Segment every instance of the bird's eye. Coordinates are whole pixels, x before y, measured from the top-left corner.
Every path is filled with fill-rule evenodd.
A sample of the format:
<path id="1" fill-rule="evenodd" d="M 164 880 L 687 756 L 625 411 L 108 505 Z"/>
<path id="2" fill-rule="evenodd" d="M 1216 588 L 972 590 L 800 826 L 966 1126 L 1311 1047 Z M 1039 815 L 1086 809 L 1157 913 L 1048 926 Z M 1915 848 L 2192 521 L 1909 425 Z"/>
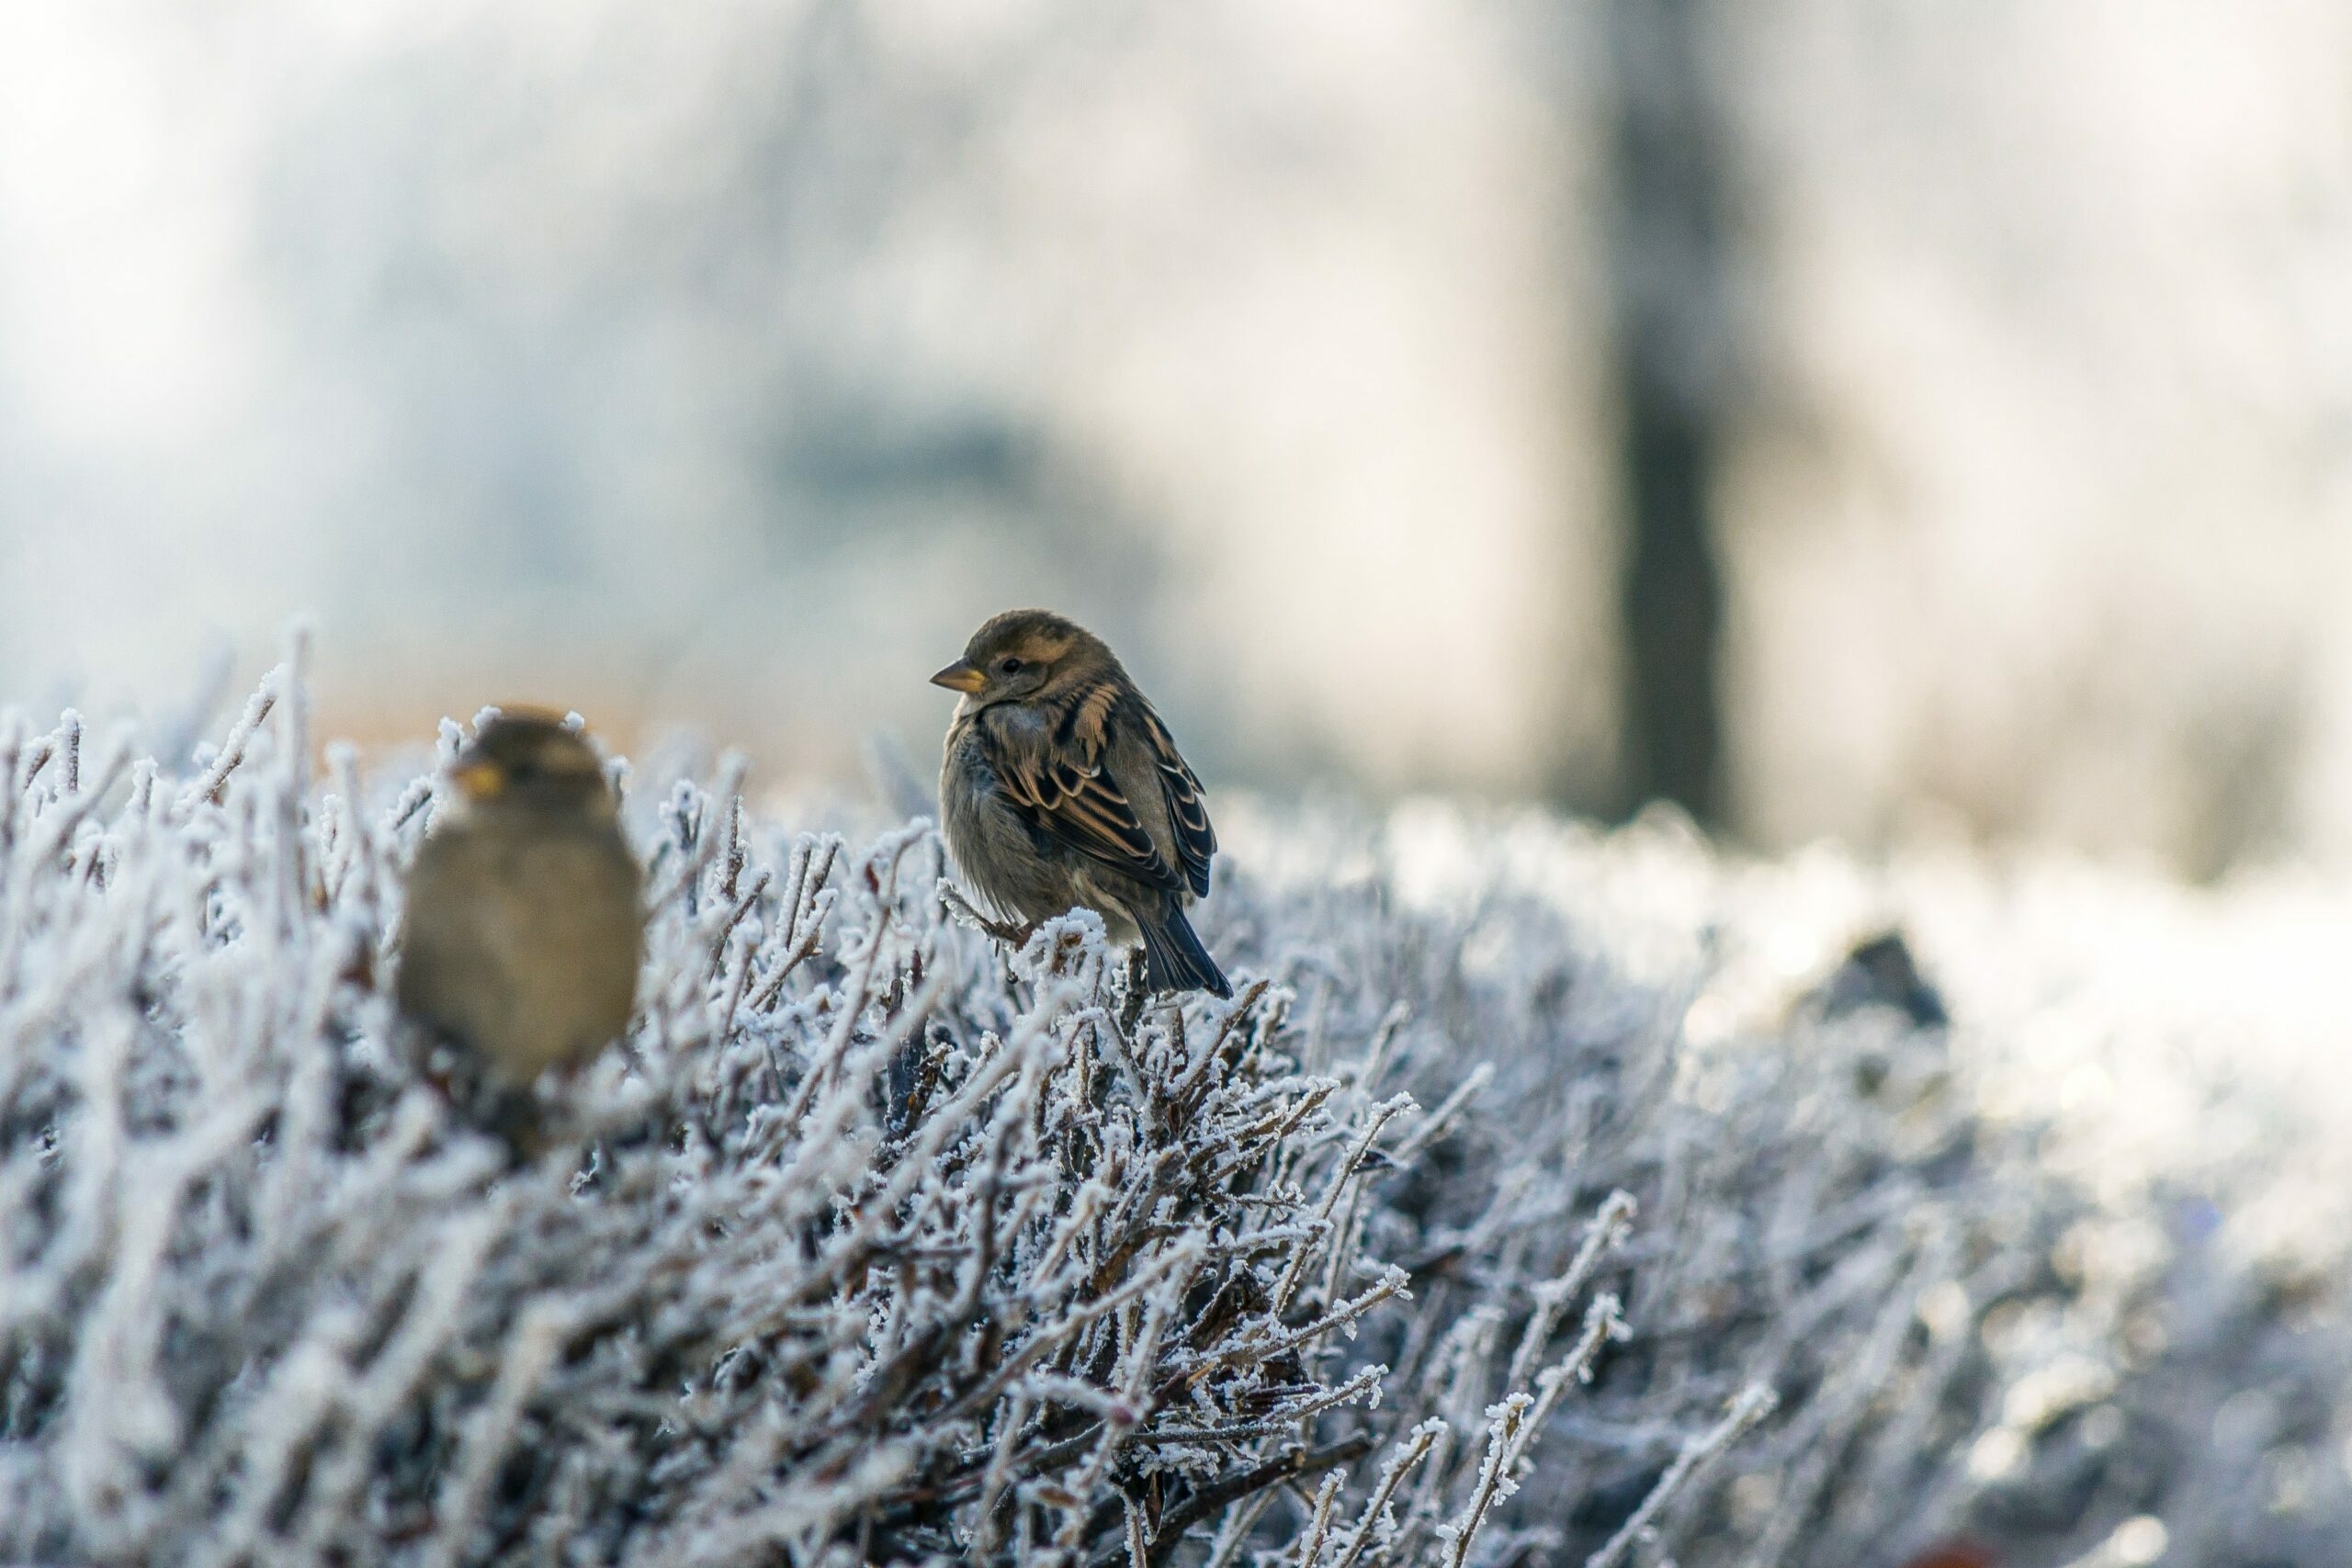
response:
<path id="1" fill-rule="evenodd" d="M 999 667 L 1001 672 L 1009 675 L 1019 672 L 1024 666 L 1024 661 L 1018 657 L 1009 656 L 1000 660 Z"/>

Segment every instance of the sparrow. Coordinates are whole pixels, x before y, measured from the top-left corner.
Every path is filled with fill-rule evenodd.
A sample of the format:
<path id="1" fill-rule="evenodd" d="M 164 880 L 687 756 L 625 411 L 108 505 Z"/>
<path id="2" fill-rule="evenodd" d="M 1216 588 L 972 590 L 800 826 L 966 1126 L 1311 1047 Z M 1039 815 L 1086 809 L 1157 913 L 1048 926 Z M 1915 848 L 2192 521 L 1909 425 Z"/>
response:
<path id="1" fill-rule="evenodd" d="M 619 827 L 616 800 L 584 736 L 548 715 L 514 711 L 486 720 L 451 766 L 453 790 L 409 870 L 397 1004 L 434 1042 L 454 1048 L 457 1083 L 442 1082 L 461 1105 L 481 1098 L 495 1128 L 521 1147 L 537 1141 L 529 1110 L 531 1088 L 548 1068 L 578 1068 L 624 1031 L 632 1014 L 644 934 L 639 867 Z"/>
<path id="2" fill-rule="evenodd" d="M 1080 906 L 1097 912 L 1114 942 L 1142 944 L 1149 987 L 1159 991 L 1204 990 L 1224 998 L 1232 988 L 1187 919 L 1186 907 L 1207 892 L 1216 842 L 1198 782 L 1155 711 L 1103 641 L 1063 617 L 1043 610 L 1015 610 L 990 618 L 972 636 L 960 659 L 932 676 L 933 683 L 962 694 L 946 736 L 939 794 L 947 844 L 972 892 L 995 912 L 1028 927 Z"/>

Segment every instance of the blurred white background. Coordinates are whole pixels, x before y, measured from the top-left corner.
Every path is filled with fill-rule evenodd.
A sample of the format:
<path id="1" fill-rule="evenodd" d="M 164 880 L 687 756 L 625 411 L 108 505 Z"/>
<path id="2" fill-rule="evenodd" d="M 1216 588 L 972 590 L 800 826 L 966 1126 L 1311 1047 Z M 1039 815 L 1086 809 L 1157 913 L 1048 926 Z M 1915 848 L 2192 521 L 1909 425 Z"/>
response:
<path id="1" fill-rule="evenodd" d="M 327 729 L 387 743 L 502 698 L 572 705 L 623 739 L 681 719 L 750 748 L 775 777 L 846 777 L 875 727 L 927 760 L 947 704 L 922 681 L 991 609 L 1043 602 L 1093 623 L 1124 649 L 1212 784 L 1460 789 L 1613 812 L 1645 789 L 1623 737 L 1623 295 L 1681 288 L 1675 254 L 1645 252 L 1622 129 L 1643 96 L 1642 6 L 1675 11 L 1698 41 L 1720 208 L 1707 353 L 1708 522 L 1723 588 L 1721 825 L 1763 849 L 1830 833 L 1870 846 L 1939 823 L 1990 840 L 2054 841 L 2202 876 L 2279 858 L 2352 859 L 2352 9 L 2278 0 L 2007 0 L 1896 12 L 1854 0 L 1631 0 L 1571 15 L 1528 1 L 643 5 L 616 0 L 19 1 L 0 6 L 0 696 L 106 714 L 182 705 L 217 662 L 240 681 L 270 659 L 290 613 L 316 615 Z"/>

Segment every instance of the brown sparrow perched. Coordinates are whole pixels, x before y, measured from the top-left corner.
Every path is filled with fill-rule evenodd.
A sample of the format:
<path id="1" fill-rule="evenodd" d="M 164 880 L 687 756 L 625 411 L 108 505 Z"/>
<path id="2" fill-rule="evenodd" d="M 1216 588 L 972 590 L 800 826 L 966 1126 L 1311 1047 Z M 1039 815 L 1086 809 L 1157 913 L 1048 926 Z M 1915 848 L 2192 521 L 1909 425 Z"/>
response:
<path id="1" fill-rule="evenodd" d="M 435 822 L 410 871 L 397 1001 L 404 1013 L 458 1051 L 458 1077 L 483 1080 L 465 1087 L 488 1097 L 494 1118 L 517 1145 L 533 1141 L 526 1121 L 529 1088 L 547 1068 L 576 1068 L 623 1032 L 632 1013 L 643 940 L 639 869 L 617 823 L 617 803 L 584 737 L 548 716 L 514 712 L 486 721 L 452 767 L 457 796 Z M 474 1096 L 445 1083 L 462 1104 Z"/>
<path id="2" fill-rule="evenodd" d="M 1061 616 L 1036 609 L 999 614 L 975 632 L 960 660 L 933 675 L 933 683 L 964 694 L 947 734 L 940 790 L 946 841 L 974 894 L 995 912 L 1030 925 L 1080 906 L 1097 912 L 1115 942 L 1143 944 L 1149 984 L 1157 990 L 1201 989 L 1227 998 L 1232 990 L 1185 916 L 1186 905 L 1207 893 L 1216 843 L 1198 784 L 1156 713 L 1104 642 Z"/>

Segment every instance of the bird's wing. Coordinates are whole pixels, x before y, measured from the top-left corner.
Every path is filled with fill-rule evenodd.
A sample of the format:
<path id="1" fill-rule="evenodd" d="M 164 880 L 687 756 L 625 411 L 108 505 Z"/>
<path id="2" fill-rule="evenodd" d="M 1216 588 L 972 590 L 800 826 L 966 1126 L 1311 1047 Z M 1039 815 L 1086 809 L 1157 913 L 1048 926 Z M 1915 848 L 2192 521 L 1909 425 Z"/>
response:
<path id="1" fill-rule="evenodd" d="M 1050 725 L 1051 743 L 1021 743 L 1004 732 L 984 729 L 1005 795 L 1023 814 L 1057 841 L 1111 868 L 1169 893 L 1181 893 L 1187 884 L 1168 863 L 1106 764 L 1112 716 L 1120 697 L 1116 688 L 1105 682 L 1073 694 Z"/>
<path id="2" fill-rule="evenodd" d="M 1193 894 L 1204 897 L 1209 891 L 1211 861 L 1218 846 L 1197 778 L 1178 751 L 1170 733 L 1149 705 L 1140 705 L 1145 731 L 1166 801 L 1179 860 Z"/>

